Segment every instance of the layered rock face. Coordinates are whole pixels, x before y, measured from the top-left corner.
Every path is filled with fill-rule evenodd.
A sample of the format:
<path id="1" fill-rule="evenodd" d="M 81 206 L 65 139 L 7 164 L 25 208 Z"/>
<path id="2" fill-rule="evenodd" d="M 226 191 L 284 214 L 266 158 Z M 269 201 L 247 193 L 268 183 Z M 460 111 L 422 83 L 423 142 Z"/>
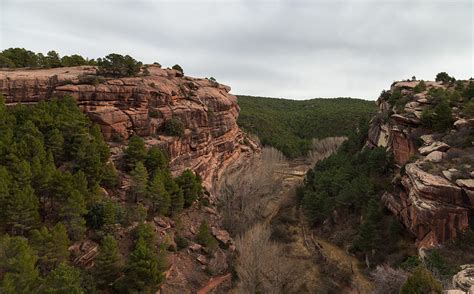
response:
<path id="1" fill-rule="evenodd" d="M 433 93 L 431 89 L 440 88 L 449 90 L 454 86 L 433 82 L 425 82 L 427 89 L 415 93 L 414 88 L 420 81 L 395 82 L 389 91 L 383 93 L 378 100 L 379 114 L 372 120 L 367 145 L 385 147 L 392 155 L 400 170 L 394 178 L 394 188 L 392 192 L 387 192 L 382 196 L 382 200 L 388 209 L 398 216 L 407 229 L 416 236 L 418 247 L 423 248 L 433 247 L 442 242 L 455 238 L 470 226 L 474 212 L 474 151 L 472 139 L 474 132 L 474 119 L 464 116 L 462 109 L 463 101 L 453 102 L 451 107 L 454 124 L 445 131 L 435 131 L 422 122 L 423 112 L 433 108 L 439 102 L 432 97 Z M 397 92 L 398 100 L 390 99 Z"/>
<path id="2" fill-rule="evenodd" d="M 9 106 L 18 103 L 34 103 L 56 97 L 73 96 L 78 104 L 91 119 L 100 125 L 105 138 L 110 141 L 120 141 L 134 134 L 145 137 L 148 144 L 161 146 L 169 152 L 173 172 L 177 173 L 188 168 L 200 173 L 206 187 L 210 188 L 228 162 L 257 147 L 247 140 L 245 146 L 243 135 L 236 122 L 239 111 L 235 96 L 229 94 L 230 88 L 209 80 L 188 77 L 175 70 L 152 66 L 148 68 L 150 74 L 146 76 L 112 79 L 106 79 L 96 76 L 96 68 L 88 66 L 77 67 L 36 70 L 24 70 L 0 71 L 0 93 L 4 95 Z M 164 125 L 172 119 L 181 121 L 185 130 L 182 136 L 170 136 L 165 133 Z"/>

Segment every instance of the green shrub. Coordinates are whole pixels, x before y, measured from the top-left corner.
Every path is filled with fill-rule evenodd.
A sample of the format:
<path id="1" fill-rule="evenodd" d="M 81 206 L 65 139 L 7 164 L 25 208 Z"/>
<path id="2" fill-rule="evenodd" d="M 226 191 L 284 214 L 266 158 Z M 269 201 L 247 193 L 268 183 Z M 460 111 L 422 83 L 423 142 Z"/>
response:
<path id="1" fill-rule="evenodd" d="M 171 68 L 178 71 L 182 73 L 183 75 L 184 73 L 184 72 L 181 66 L 177 64 L 176 64 Z"/>
<path id="2" fill-rule="evenodd" d="M 474 117 L 474 100 L 466 103 L 463 110 L 463 114 L 469 117 Z"/>
<path id="3" fill-rule="evenodd" d="M 426 85 L 424 81 L 420 81 L 414 88 L 414 92 L 416 93 L 420 93 L 426 90 Z"/>
<path id="4" fill-rule="evenodd" d="M 189 242 L 188 239 L 181 235 L 177 235 L 175 238 L 176 246 L 177 244 L 177 249 L 180 250 L 187 248 L 189 246 Z"/>
<path id="5" fill-rule="evenodd" d="M 440 82 L 447 83 L 451 82 L 455 82 L 455 78 L 450 76 L 445 72 L 441 72 L 436 75 L 435 81 Z"/>
<path id="6" fill-rule="evenodd" d="M 184 125 L 181 121 L 175 118 L 171 118 L 165 122 L 164 129 L 165 133 L 170 136 L 174 136 L 181 137 L 184 135 L 184 129 L 185 131 Z"/>
<path id="7" fill-rule="evenodd" d="M 212 250 L 216 249 L 218 245 L 217 241 L 211 233 L 209 226 L 206 221 L 203 221 L 200 226 L 198 232 L 196 236 L 196 241 L 203 246 L 204 246 Z"/>
<path id="8" fill-rule="evenodd" d="M 451 110 L 449 103 L 445 100 L 440 101 L 434 108 L 428 108 L 423 111 L 421 116 L 421 120 L 424 126 L 433 130 L 442 132 L 452 127 L 453 121 Z"/>
<path id="9" fill-rule="evenodd" d="M 162 116 L 161 112 L 155 109 L 150 109 L 149 112 L 149 117 L 152 118 L 161 118 Z"/>
<path id="10" fill-rule="evenodd" d="M 441 294 L 443 289 L 441 284 L 425 269 L 419 266 L 412 275 L 408 278 L 406 282 L 403 286 L 400 293 L 403 294 L 423 294 L 427 293 L 434 294 Z"/>

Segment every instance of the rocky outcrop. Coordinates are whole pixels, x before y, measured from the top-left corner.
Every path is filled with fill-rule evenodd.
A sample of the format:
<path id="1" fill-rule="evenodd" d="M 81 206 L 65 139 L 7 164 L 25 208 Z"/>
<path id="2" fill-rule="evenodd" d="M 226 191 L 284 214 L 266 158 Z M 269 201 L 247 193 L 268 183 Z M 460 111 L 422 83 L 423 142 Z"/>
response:
<path id="1" fill-rule="evenodd" d="M 379 107 L 379 114 L 371 121 L 367 146 L 372 147 L 378 146 L 386 148 L 393 156 L 395 163 L 400 169 L 395 176 L 393 189 L 382 196 L 382 200 L 387 208 L 397 216 L 410 232 L 416 236 L 417 244 L 419 248 L 428 248 L 456 237 L 468 228 L 474 213 L 474 179 L 472 171 L 474 164 L 474 149 L 468 140 L 474 133 L 472 118 L 462 117 L 461 102 L 452 109 L 454 123 L 448 131 L 436 132 L 423 124 L 421 119 L 423 111 L 434 107 L 438 100 L 432 98 L 429 90 L 435 88 L 452 90 L 453 85 L 447 85 L 435 82 L 425 82 L 427 90 L 415 94 L 414 88 L 419 81 L 394 82 L 389 92 L 383 92 L 377 103 Z M 398 100 L 392 98 L 395 93 Z"/>
<path id="2" fill-rule="evenodd" d="M 461 270 L 457 274 L 453 276 L 452 283 L 453 281 L 453 286 L 457 288 L 462 290 L 462 293 L 474 293 L 474 264 L 468 264 L 460 266 Z"/>
<path id="3" fill-rule="evenodd" d="M 78 104 L 91 119 L 100 125 L 105 138 L 110 141 L 120 141 L 134 134 L 145 137 L 148 144 L 160 146 L 169 151 L 173 172 L 177 173 L 187 168 L 194 170 L 200 174 L 208 190 L 227 164 L 242 153 L 250 152 L 257 147 L 248 140 L 244 141 L 243 134 L 238 127 L 236 121 L 239 111 L 235 96 L 229 94 L 230 88 L 210 80 L 187 77 L 175 70 L 152 66 L 148 68 L 150 74 L 146 76 L 112 79 L 107 79 L 97 76 L 95 67 L 84 66 L 80 67 L 30 70 L 0 71 L 0 92 L 5 96 L 7 105 L 19 103 L 35 103 L 55 97 L 73 96 Z M 163 126 L 172 118 L 179 120 L 184 126 L 184 133 L 181 137 L 167 135 Z"/>
<path id="4" fill-rule="evenodd" d="M 382 199 L 389 210 L 398 215 L 409 231 L 411 231 L 417 238 L 419 247 L 431 247 L 439 243 L 454 238 L 469 226 L 469 207 L 470 203 L 465 199 L 461 188 L 440 176 L 434 175 L 424 171 L 416 163 L 406 164 L 405 171 L 405 175 L 402 176 L 402 190 L 397 193 L 384 193 Z"/>

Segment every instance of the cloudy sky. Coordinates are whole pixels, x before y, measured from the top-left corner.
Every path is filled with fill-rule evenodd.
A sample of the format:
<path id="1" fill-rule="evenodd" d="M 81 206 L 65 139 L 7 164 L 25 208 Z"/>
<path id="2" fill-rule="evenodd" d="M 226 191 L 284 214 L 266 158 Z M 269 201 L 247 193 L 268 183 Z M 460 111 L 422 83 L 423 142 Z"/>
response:
<path id="1" fill-rule="evenodd" d="M 55 1 L 35 0 L 0 0 L 0 48 L 24 47 L 41 53 L 54 49 L 62 55 L 76 53 L 92 58 L 100 57 L 112 52 L 131 55 L 147 63 L 157 61 L 166 67 L 179 63 L 188 75 L 202 77 L 215 77 L 218 81 L 230 85 L 233 93 L 300 99 L 319 97 L 357 97 L 374 100 L 382 89 L 389 87 L 394 80 L 415 76 L 424 79 L 433 79 L 437 72 L 446 71 L 458 78 L 473 77 L 473 28 L 474 8 L 471 0 L 421 1 L 356 1 L 260 1 L 256 0 L 212 1 L 117 1 L 59 0 Z"/>

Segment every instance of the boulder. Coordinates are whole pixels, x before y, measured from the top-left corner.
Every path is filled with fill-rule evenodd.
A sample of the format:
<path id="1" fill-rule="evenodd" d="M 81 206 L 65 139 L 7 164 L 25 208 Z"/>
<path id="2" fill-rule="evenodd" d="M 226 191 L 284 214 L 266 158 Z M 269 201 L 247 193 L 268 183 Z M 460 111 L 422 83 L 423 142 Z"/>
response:
<path id="1" fill-rule="evenodd" d="M 426 162 L 427 161 L 430 161 L 435 163 L 439 163 L 439 162 L 443 161 L 444 158 L 446 158 L 446 153 L 439 151 L 434 151 L 430 153 L 425 157 Z"/>
<path id="2" fill-rule="evenodd" d="M 453 276 L 452 281 L 454 286 L 458 289 L 466 292 L 471 293 L 471 291 L 474 291 L 474 264 L 468 264 L 460 266 L 461 270 L 455 275 Z"/>
<path id="3" fill-rule="evenodd" d="M 220 229 L 213 227 L 212 229 L 212 233 L 218 241 L 219 241 L 224 244 L 230 244 L 232 241 L 232 239 L 230 235 L 226 230 Z"/>
<path id="4" fill-rule="evenodd" d="M 438 141 L 431 143 L 429 146 L 425 146 L 418 149 L 420 154 L 422 155 L 426 155 L 434 151 L 440 151 L 444 152 L 448 150 L 450 147 L 449 145 L 443 142 Z"/>
<path id="5" fill-rule="evenodd" d="M 457 181 L 456 179 L 456 184 L 462 187 L 464 187 L 470 190 L 474 190 L 474 179 L 458 179 Z"/>
<path id="6" fill-rule="evenodd" d="M 457 169 L 451 168 L 451 169 L 443 171 L 442 172 L 443 176 L 445 176 L 448 180 L 453 181 L 454 177 L 458 176 L 460 173 Z"/>
<path id="7" fill-rule="evenodd" d="M 462 129 L 469 127 L 474 125 L 474 119 L 459 119 L 454 122 L 454 127 L 459 130 Z"/>
<path id="8" fill-rule="evenodd" d="M 203 246 L 197 243 L 191 243 L 193 244 L 189 245 L 189 249 L 195 252 L 197 252 L 201 251 L 203 247 L 201 247 Z"/>
<path id="9" fill-rule="evenodd" d="M 203 255 L 199 254 L 196 259 L 197 261 L 203 265 L 207 265 L 208 261 L 206 257 Z"/>

